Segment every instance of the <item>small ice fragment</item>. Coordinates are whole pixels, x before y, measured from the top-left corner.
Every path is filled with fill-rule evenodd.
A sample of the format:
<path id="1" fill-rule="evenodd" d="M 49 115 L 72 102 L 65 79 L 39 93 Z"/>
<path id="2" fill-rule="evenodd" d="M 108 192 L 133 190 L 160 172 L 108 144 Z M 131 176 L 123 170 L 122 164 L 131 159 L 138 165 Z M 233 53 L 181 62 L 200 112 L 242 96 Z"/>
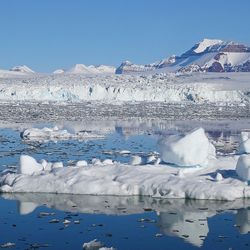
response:
<path id="1" fill-rule="evenodd" d="M 40 162 L 44 169 L 45 169 L 48 164 L 48 162 L 44 159 L 43 158 Z"/>
<path id="2" fill-rule="evenodd" d="M 106 165 L 112 165 L 113 163 L 114 162 L 110 159 L 105 159 L 102 163 Z"/>
<path id="3" fill-rule="evenodd" d="M 63 224 L 67 225 L 65 224 L 70 224 L 72 222 L 66 219 L 63 221 Z"/>
<path id="4" fill-rule="evenodd" d="M 20 173 L 23 174 L 31 175 L 35 173 L 39 172 L 43 170 L 43 168 L 42 164 L 39 164 L 33 157 L 26 155 L 21 155 L 20 158 Z"/>
<path id="5" fill-rule="evenodd" d="M 162 237 L 164 235 L 160 233 L 158 233 L 154 235 L 156 236 L 154 237 Z"/>
<path id="6" fill-rule="evenodd" d="M 0 247 L 3 248 L 10 248 L 15 247 L 15 243 L 10 242 L 6 242 L 8 243 L 1 244 Z"/>
<path id="7" fill-rule="evenodd" d="M 247 132 L 241 132 L 241 138 L 240 138 L 241 140 L 240 141 L 239 150 L 238 150 L 240 154 L 244 154 L 245 153 L 250 154 L 250 142 L 249 133 Z"/>
<path id="8" fill-rule="evenodd" d="M 56 131 L 60 130 L 59 129 L 58 126 L 54 126 L 53 130 Z"/>
<path id="9" fill-rule="evenodd" d="M 130 154 L 132 152 L 128 150 L 122 150 L 118 153 L 121 154 Z"/>
<path id="10" fill-rule="evenodd" d="M 157 159 L 154 164 L 155 165 L 159 165 L 161 161 L 161 158 L 157 158 Z"/>
<path id="11" fill-rule="evenodd" d="M 134 156 L 131 156 L 130 164 L 133 165 L 140 165 L 142 162 L 142 158 L 141 157 L 137 155 L 132 155 Z"/>
<path id="12" fill-rule="evenodd" d="M 92 164 L 95 165 L 102 165 L 102 162 L 99 160 L 101 159 L 95 158 L 92 159 Z"/>
<path id="13" fill-rule="evenodd" d="M 54 164 L 53 162 L 52 169 L 63 168 L 63 163 L 61 162 L 55 162 Z"/>
<path id="14" fill-rule="evenodd" d="M 77 167 L 84 167 L 88 165 L 87 161 L 83 160 L 79 160 L 81 161 L 77 161 L 76 166 Z"/>
<path id="15" fill-rule="evenodd" d="M 86 250 L 98 250 L 103 247 L 104 247 L 104 244 L 96 239 L 93 240 L 89 242 L 84 243 L 83 245 L 83 249 Z"/>
<path id="16" fill-rule="evenodd" d="M 115 248 L 111 247 L 102 247 L 97 250 L 115 250 Z"/>
<path id="17" fill-rule="evenodd" d="M 152 164 L 153 163 L 157 160 L 155 155 L 150 155 L 152 156 L 147 157 L 146 163 L 148 164 Z"/>
<path id="18" fill-rule="evenodd" d="M 241 155 L 238 160 L 236 167 L 236 172 L 239 177 L 243 180 L 245 181 L 249 181 L 250 179 L 250 155 Z"/>
<path id="19" fill-rule="evenodd" d="M 221 173 L 217 172 L 215 178 L 215 180 L 219 182 L 219 181 L 223 180 L 223 177 Z"/>
<path id="20" fill-rule="evenodd" d="M 42 159 L 40 162 L 43 167 L 43 170 L 46 171 L 51 171 L 52 167 L 53 164 L 50 162 L 45 161 L 47 160 Z"/>

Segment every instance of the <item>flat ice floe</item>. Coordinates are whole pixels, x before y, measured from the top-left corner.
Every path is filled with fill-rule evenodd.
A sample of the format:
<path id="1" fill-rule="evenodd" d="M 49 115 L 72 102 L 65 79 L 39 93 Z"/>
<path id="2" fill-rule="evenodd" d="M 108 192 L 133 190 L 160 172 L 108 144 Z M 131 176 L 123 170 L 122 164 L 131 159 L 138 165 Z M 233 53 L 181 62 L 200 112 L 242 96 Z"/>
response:
<path id="1" fill-rule="evenodd" d="M 164 164 L 160 164 L 157 159 L 151 163 L 124 164 L 107 159 L 102 161 L 94 158 L 89 165 L 84 159 L 74 165 L 66 167 L 60 162 L 51 163 L 44 160 L 38 162 L 32 157 L 25 155 L 21 155 L 20 160 L 20 165 L 17 172 L 10 170 L 3 171 L 0 176 L 0 192 L 29 192 L 79 194 L 104 195 L 115 195 L 119 196 L 136 195 L 150 196 L 158 198 L 183 198 L 202 199 L 225 200 L 233 200 L 239 198 L 246 198 L 250 197 L 250 188 L 248 185 L 249 178 L 250 160 L 248 155 L 232 155 L 215 157 L 214 147 L 211 158 L 211 147 L 210 143 L 206 137 L 202 128 L 199 128 L 182 137 L 175 138 L 174 143 L 171 147 L 166 143 L 162 145 L 162 150 L 161 157 L 163 156 L 165 162 L 170 162 L 178 165 Z M 191 164 L 186 152 L 190 152 L 192 160 Z M 173 158 L 173 152 L 177 147 L 177 152 Z M 181 160 L 181 164 L 177 161 L 171 161 L 171 159 Z M 166 150 L 171 154 L 165 154 Z M 202 157 L 198 154 L 202 151 Z M 169 141 L 173 144 L 173 139 Z"/>
<path id="2" fill-rule="evenodd" d="M 100 164 L 96 165 L 90 164 L 83 167 L 72 166 L 56 168 L 52 168 L 43 170 L 37 168 L 38 171 L 30 174 L 9 172 L 7 171 L 1 174 L 0 181 L 0 192 L 29 192 L 79 194 L 106 195 L 142 195 L 163 198 L 182 198 L 203 199 L 226 200 L 232 200 L 243 197 L 245 198 L 250 197 L 250 188 L 247 183 L 241 180 L 236 173 L 235 168 L 239 156 L 228 156 L 210 160 L 207 167 L 187 168 L 174 167 L 166 164 L 154 165 L 141 165 L 135 166 L 118 163 L 110 164 Z M 219 172 L 223 178 L 215 178 Z"/>
<path id="3" fill-rule="evenodd" d="M 105 134 L 102 133 L 102 134 L 95 131 L 81 131 L 73 133 L 70 132 L 66 129 L 60 129 L 56 126 L 52 128 L 45 127 L 40 129 L 38 128 L 32 128 L 26 129 L 21 133 L 21 137 L 25 140 L 39 141 L 52 140 L 66 140 L 71 139 L 86 140 L 97 139 L 101 139 L 105 138 Z"/>

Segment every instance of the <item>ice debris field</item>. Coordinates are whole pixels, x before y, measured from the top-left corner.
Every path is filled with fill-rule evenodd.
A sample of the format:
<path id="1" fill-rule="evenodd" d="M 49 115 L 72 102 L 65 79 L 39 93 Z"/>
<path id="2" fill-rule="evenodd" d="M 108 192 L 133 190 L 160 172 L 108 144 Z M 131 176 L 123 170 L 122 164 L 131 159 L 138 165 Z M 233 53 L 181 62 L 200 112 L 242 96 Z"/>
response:
<path id="1" fill-rule="evenodd" d="M 250 188 L 247 183 L 250 179 L 250 155 L 246 154 L 250 151 L 250 141 L 248 132 L 243 132 L 241 136 L 241 142 L 237 154 L 221 155 L 216 155 L 216 149 L 208 139 L 203 128 L 197 128 L 184 135 L 172 135 L 159 141 L 159 155 L 149 157 L 146 163 L 141 162 L 140 156 L 132 157 L 130 164 L 124 164 L 107 159 L 102 161 L 94 158 L 90 163 L 84 160 L 79 161 L 75 164 L 70 166 L 64 167 L 62 162 L 56 162 L 52 163 L 45 160 L 38 162 L 30 156 L 26 155 L 21 155 L 20 160 L 20 165 L 17 170 L 9 169 L 4 170 L 0 176 L 0 192 L 58 193 L 73 194 L 112 195 L 122 196 L 133 195 L 139 195 L 163 198 L 186 198 L 199 199 L 232 200 L 250 197 Z"/>

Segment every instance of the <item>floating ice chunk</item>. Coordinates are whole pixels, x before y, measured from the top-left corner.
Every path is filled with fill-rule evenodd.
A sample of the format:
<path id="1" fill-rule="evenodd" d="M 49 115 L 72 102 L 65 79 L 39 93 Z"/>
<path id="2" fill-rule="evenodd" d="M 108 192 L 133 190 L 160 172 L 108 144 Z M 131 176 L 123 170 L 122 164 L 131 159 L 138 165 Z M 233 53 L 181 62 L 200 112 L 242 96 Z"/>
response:
<path id="1" fill-rule="evenodd" d="M 67 225 L 71 223 L 71 221 L 66 219 L 63 221 L 64 226 L 65 225 Z"/>
<path id="2" fill-rule="evenodd" d="M 99 250 L 115 250 L 115 248 L 111 247 L 103 247 L 99 248 Z"/>
<path id="3" fill-rule="evenodd" d="M 149 155 L 151 156 L 147 157 L 146 163 L 149 164 L 150 164 L 154 163 L 157 159 L 155 155 Z"/>
<path id="4" fill-rule="evenodd" d="M 106 165 L 112 165 L 113 163 L 114 162 L 110 159 L 105 159 L 102 163 Z"/>
<path id="5" fill-rule="evenodd" d="M 223 180 L 223 177 L 221 173 L 217 172 L 215 178 L 216 182 L 217 180 L 218 182 Z"/>
<path id="6" fill-rule="evenodd" d="M 100 159 L 97 158 L 93 158 L 92 161 L 91 161 L 93 165 L 102 165 L 102 161 L 101 163 Z"/>
<path id="7" fill-rule="evenodd" d="M 241 139 L 239 147 L 239 153 L 241 154 L 245 153 L 250 154 L 250 142 L 249 133 L 247 132 L 241 132 Z"/>
<path id="8" fill-rule="evenodd" d="M 238 160 L 236 167 L 236 172 L 239 177 L 243 180 L 245 181 L 249 181 L 250 179 L 250 155 L 241 155 Z"/>
<path id="9" fill-rule="evenodd" d="M 137 155 L 132 155 L 134 156 L 131 156 L 130 164 L 133 165 L 138 165 L 142 164 L 142 158 L 141 157 Z"/>
<path id="10" fill-rule="evenodd" d="M 104 244 L 96 239 L 95 239 L 91 241 L 83 244 L 83 249 L 86 250 L 98 250 L 103 247 L 104 247 Z"/>
<path id="11" fill-rule="evenodd" d="M 43 165 L 38 163 L 33 157 L 26 155 L 21 155 L 20 158 L 20 173 L 23 174 L 31 175 L 35 173 L 39 172 L 43 170 Z"/>
<path id="12" fill-rule="evenodd" d="M 183 198 L 225 200 L 232 200 L 243 197 L 250 198 L 250 187 L 244 182 L 235 177 L 235 170 L 238 159 L 238 156 L 223 156 L 216 159 L 209 159 L 209 167 L 203 168 L 191 168 L 173 167 L 167 164 L 154 166 L 141 164 L 137 166 L 134 166 L 120 163 L 116 163 L 112 165 L 93 165 L 90 167 L 83 167 L 77 168 L 73 166 L 61 167 L 52 171 L 41 171 L 36 174 L 30 175 L 13 172 L 5 172 L 0 175 L 0 192 L 21 193 L 19 192 L 30 193 L 52 193 L 75 194 L 112 195 L 119 195 L 123 196 L 130 195 L 142 195 L 165 198 Z M 211 173 L 215 173 L 227 170 L 227 178 L 215 183 L 214 179 L 208 178 Z M 249 164 L 250 155 L 243 155 L 240 157 L 247 157 Z M 186 175 L 181 178 L 182 173 Z M 41 163 L 40 168 L 43 169 Z"/>
<path id="13" fill-rule="evenodd" d="M 157 158 L 157 159 L 154 164 L 155 165 L 159 165 L 161 161 L 161 158 Z"/>
<path id="14" fill-rule="evenodd" d="M 61 162 L 56 162 L 52 164 L 52 169 L 63 168 L 63 163 Z"/>
<path id="15" fill-rule="evenodd" d="M 131 154 L 131 151 L 127 150 L 122 150 L 118 153 L 121 154 Z"/>
<path id="16" fill-rule="evenodd" d="M 79 167 L 84 167 L 88 165 L 87 161 L 83 160 L 79 160 L 81 161 L 77 161 L 76 166 Z"/>
<path id="17" fill-rule="evenodd" d="M 101 134 L 100 132 L 93 131 L 89 132 L 83 131 L 85 132 L 71 132 L 66 129 L 60 129 L 56 126 L 52 128 L 45 127 L 41 129 L 37 128 L 30 128 L 23 131 L 20 135 L 22 139 L 27 140 L 40 141 L 42 142 L 47 140 L 51 140 L 55 141 L 58 140 L 77 139 L 86 140 L 90 139 L 92 140 L 97 139 L 101 139 L 105 138 L 105 134 Z"/>
<path id="18" fill-rule="evenodd" d="M 175 164 L 179 166 L 198 166 L 196 165 L 202 166 L 206 165 L 209 159 L 210 158 L 215 157 L 215 147 L 211 144 L 206 136 L 203 128 L 198 128 L 183 136 L 175 135 L 163 139 L 159 141 L 159 145 L 161 157 L 164 162 L 169 163 Z"/>
<path id="19" fill-rule="evenodd" d="M 48 164 L 48 162 L 44 159 L 43 158 L 40 162 L 40 163 L 43 167 L 45 169 Z"/>
<path id="20" fill-rule="evenodd" d="M 40 162 L 40 163 L 43 167 L 43 170 L 46 171 L 51 171 L 52 167 L 53 164 L 50 162 L 45 161 L 47 160 L 42 159 Z"/>
<path id="21" fill-rule="evenodd" d="M 1 243 L 0 248 L 11 248 L 15 247 L 15 243 L 9 242 L 3 244 L 2 245 Z"/>

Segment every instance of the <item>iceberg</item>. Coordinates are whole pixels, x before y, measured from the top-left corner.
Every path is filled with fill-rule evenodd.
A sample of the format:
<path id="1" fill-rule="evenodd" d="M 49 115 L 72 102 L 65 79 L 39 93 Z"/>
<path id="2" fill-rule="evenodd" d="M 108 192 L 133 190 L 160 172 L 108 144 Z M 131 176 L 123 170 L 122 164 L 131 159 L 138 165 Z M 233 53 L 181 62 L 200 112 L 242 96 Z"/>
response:
<path id="1" fill-rule="evenodd" d="M 159 146 L 160 150 L 161 158 L 164 162 L 174 164 L 180 166 L 192 167 L 193 166 L 202 166 L 207 165 L 209 158 L 213 158 L 216 154 L 215 151 L 215 147 L 211 144 L 206 136 L 203 128 L 198 128 L 183 136 L 177 135 L 172 136 L 163 139 L 159 141 Z"/>
<path id="2" fill-rule="evenodd" d="M 250 142 L 249 133 L 244 131 L 245 132 L 241 132 L 241 141 L 239 147 L 239 152 L 240 154 L 244 154 L 245 153 L 250 154 Z"/>
<path id="3" fill-rule="evenodd" d="M 236 172 L 241 179 L 245 181 L 250 181 L 250 155 L 241 155 L 238 160 L 236 167 Z"/>
<path id="4" fill-rule="evenodd" d="M 64 166 L 60 163 L 57 164 L 48 162 L 45 168 L 33 158 L 29 156 L 21 156 L 19 171 L 7 170 L 3 171 L 0 176 L 0 192 L 15 193 L 53 193 L 76 194 L 105 195 L 127 196 L 131 195 L 148 196 L 159 198 L 178 198 L 201 199 L 226 200 L 234 200 L 238 198 L 245 198 L 250 197 L 250 188 L 247 183 L 238 178 L 235 169 L 239 156 L 232 156 L 222 156 L 216 159 L 209 159 L 207 167 L 197 168 L 186 168 L 164 164 L 147 164 L 137 165 L 123 164 L 118 162 L 104 161 L 96 163 L 94 158 L 93 163 L 87 165 L 78 163 L 77 165 Z M 224 178 L 218 178 L 218 171 Z"/>

